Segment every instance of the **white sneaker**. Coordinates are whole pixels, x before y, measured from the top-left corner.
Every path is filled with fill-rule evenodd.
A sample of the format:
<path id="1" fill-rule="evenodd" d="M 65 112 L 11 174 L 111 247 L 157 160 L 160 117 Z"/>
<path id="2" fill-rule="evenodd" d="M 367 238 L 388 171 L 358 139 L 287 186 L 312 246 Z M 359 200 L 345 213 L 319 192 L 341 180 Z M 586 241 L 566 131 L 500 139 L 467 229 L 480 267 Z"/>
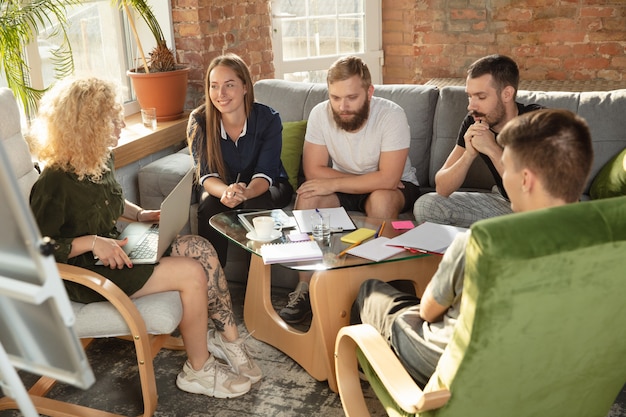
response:
<path id="1" fill-rule="evenodd" d="M 240 338 L 233 342 L 228 342 L 223 339 L 220 334 L 213 329 L 210 329 L 207 335 L 207 343 L 209 352 L 217 358 L 224 360 L 231 368 L 237 374 L 247 377 L 253 385 L 262 378 L 262 371 L 256 364 L 249 353 L 245 340 L 249 335 L 244 338 Z"/>
<path id="2" fill-rule="evenodd" d="M 211 355 L 200 370 L 194 370 L 187 359 L 185 363 L 182 371 L 178 374 L 176 382 L 177 387 L 184 391 L 197 394 L 203 394 L 211 397 L 222 398 L 231 398 L 240 396 L 248 392 L 251 387 L 251 382 L 247 377 L 233 373 L 229 368 L 219 362 Z"/>

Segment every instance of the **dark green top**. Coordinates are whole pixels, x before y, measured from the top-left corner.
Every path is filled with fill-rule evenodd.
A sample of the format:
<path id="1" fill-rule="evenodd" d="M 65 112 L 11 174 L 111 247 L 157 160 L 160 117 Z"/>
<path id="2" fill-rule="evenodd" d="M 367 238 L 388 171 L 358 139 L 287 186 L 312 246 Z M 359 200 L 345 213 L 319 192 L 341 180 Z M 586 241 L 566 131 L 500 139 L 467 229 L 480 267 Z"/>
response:
<path id="1" fill-rule="evenodd" d="M 116 224 L 117 220 L 123 213 L 125 202 L 121 185 L 117 181 L 114 174 L 112 157 L 108 163 L 110 169 L 99 182 L 95 183 L 86 178 L 79 181 L 76 174 L 52 167 L 45 168 L 31 190 L 30 202 L 33 213 L 42 234 L 55 240 L 55 257 L 58 262 L 79 266 L 101 274 L 117 284 L 125 293 L 131 295 L 143 286 L 153 271 L 155 265 L 135 265 L 131 268 L 115 269 L 97 265 L 92 253 L 88 252 L 72 258 L 68 258 L 74 238 L 93 234 L 113 238 L 120 236 Z M 104 299 L 91 290 L 76 284 L 65 282 L 71 300 L 87 303 Z"/>

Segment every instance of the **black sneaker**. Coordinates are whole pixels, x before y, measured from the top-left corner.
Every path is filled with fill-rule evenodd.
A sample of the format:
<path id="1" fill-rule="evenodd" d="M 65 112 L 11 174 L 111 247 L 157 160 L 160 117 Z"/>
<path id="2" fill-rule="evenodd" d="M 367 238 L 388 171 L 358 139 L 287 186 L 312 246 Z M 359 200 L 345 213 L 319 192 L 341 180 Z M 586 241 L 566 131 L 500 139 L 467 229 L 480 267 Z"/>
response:
<path id="1" fill-rule="evenodd" d="M 310 316 L 311 310 L 308 287 L 308 283 L 301 281 L 298 284 L 294 292 L 289 293 L 289 302 L 279 313 L 280 317 L 287 323 L 294 324 L 300 323 Z"/>

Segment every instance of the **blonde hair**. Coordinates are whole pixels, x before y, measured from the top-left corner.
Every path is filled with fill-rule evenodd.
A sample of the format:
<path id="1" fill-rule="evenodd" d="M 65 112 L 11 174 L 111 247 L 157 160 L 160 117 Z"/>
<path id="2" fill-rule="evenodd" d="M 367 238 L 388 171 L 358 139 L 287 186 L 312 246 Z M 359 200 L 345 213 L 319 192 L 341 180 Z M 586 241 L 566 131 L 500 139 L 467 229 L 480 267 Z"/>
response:
<path id="1" fill-rule="evenodd" d="M 123 108 L 118 87 L 112 82 L 96 78 L 66 78 L 56 83 L 41 99 L 38 114 L 30 132 L 31 142 L 36 145 L 33 150 L 41 161 L 50 166 L 76 174 L 81 181 L 86 177 L 95 182 L 100 180 L 103 174 L 108 171 L 107 162 L 110 158 L 111 148 L 116 142 L 115 130 L 123 121 Z"/>
<path id="2" fill-rule="evenodd" d="M 353 56 L 346 56 L 339 59 L 332 64 L 327 73 L 327 84 L 329 85 L 338 81 L 344 81 L 356 75 L 360 78 L 363 88 L 367 91 L 372 84 L 371 75 L 367 65 L 359 57 Z"/>

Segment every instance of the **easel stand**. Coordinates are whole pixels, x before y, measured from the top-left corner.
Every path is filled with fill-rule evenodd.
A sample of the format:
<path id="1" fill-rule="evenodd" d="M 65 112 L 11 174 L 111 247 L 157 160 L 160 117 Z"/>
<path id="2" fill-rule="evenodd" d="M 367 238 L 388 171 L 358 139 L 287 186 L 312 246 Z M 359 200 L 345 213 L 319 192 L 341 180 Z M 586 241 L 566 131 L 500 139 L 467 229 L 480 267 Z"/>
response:
<path id="1" fill-rule="evenodd" d="M 0 238 L 0 386 L 8 400 L 13 399 L 24 415 L 30 417 L 39 415 L 15 368 L 58 380 L 86 389 L 94 383 L 95 379 L 81 344 L 73 328 L 75 317 L 53 256 L 53 242 L 42 238 L 29 206 L 18 185 L 15 175 L 11 170 L 12 164 L 0 143 L 0 194 L 4 197 L 0 207 L 0 228 L 3 232 Z"/>
<path id="2" fill-rule="evenodd" d="M 8 356 L 1 343 L 0 344 L 0 386 L 5 396 L 12 398 L 17 402 L 22 413 L 26 417 L 34 417 L 39 416 L 18 374 L 13 367 Z"/>

